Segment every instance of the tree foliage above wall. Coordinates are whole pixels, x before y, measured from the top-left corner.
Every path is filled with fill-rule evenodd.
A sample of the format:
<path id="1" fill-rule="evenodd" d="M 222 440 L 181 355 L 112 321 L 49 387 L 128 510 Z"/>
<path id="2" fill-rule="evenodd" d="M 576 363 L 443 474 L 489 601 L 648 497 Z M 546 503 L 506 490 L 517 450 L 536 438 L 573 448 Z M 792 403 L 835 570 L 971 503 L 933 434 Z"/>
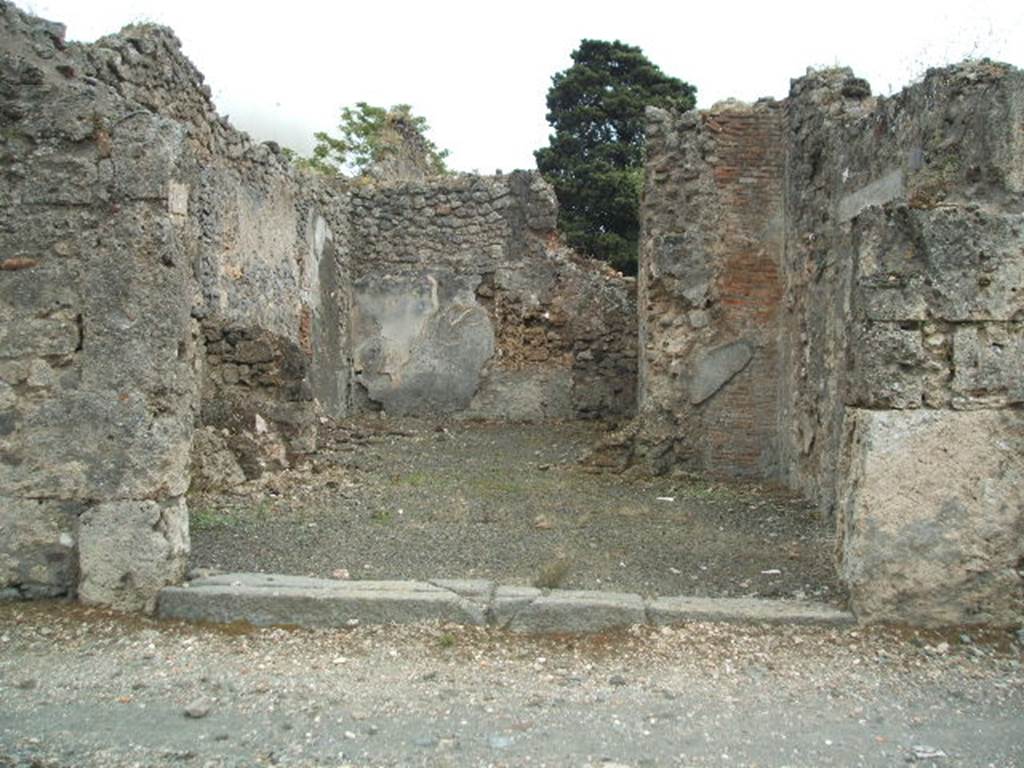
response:
<path id="1" fill-rule="evenodd" d="M 643 178 L 645 109 L 648 105 L 677 110 L 694 108 L 696 87 L 666 74 L 647 59 L 640 48 L 615 41 L 584 40 L 572 54 L 573 66 L 554 75 L 547 99 L 547 120 L 554 130 L 549 145 L 534 152 L 539 170 L 554 187 L 560 206 L 559 227 L 572 247 L 609 263 L 628 274 L 636 274 L 639 226 L 638 211 Z"/>
<path id="2" fill-rule="evenodd" d="M 400 104 L 387 108 L 370 105 L 365 102 L 358 102 L 355 107 L 343 107 L 336 137 L 323 131 L 315 134 L 316 144 L 310 157 L 298 160 L 302 165 L 316 171 L 332 174 L 342 173 L 360 175 L 382 168 L 399 164 L 414 163 L 424 175 L 442 175 L 448 172 L 445 161 L 449 151 L 440 149 L 425 136 L 429 128 L 425 118 L 413 114 L 410 105 Z"/>

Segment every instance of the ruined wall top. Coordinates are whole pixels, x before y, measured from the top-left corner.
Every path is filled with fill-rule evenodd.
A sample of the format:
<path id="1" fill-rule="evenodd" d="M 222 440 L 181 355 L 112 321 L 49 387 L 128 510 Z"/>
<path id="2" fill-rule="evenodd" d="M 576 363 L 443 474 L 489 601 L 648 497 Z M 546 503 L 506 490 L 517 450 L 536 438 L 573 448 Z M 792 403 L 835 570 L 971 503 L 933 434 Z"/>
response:
<path id="1" fill-rule="evenodd" d="M 255 142 L 246 134 L 234 128 L 227 118 L 218 114 L 203 75 L 183 53 L 180 41 L 170 28 L 152 24 L 135 24 L 90 43 L 65 42 L 65 26 L 24 13 L 11 3 L 0 0 L 0 22 L 6 28 L 3 45 L 9 62 L 18 61 L 28 77 L 52 81 L 54 85 L 66 87 L 71 83 L 92 91 L 100 101 L 110 101 L 101 92 L 106 86 L 125 103 L 182 123 L 199 156 L 220 154 L 242 162 L 276 166 L 275 171 L 287 171 L 290 163 L 276 144 Z M 39 67 L 40 62 L 51 63 L 53 67 Z"/>

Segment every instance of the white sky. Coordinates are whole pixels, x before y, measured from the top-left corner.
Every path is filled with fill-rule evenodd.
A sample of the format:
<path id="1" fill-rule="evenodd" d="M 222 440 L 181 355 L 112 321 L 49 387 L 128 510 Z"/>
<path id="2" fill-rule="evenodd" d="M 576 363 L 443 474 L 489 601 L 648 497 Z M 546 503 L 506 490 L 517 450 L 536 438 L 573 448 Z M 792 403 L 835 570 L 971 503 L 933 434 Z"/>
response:
<path id="1" fill-rule="evenodd" d="M 224 2 L 212 0 L 15 0 L 24 10 L 67 24 L 70 39 L 92 40 L 134 21 L 153 21 L 174 27 L 185 51 L 205 75 L 220 111 L 258 139 L 272 139 L 303 152 L 310 150 L 314 130 L 334 130 L 340 107 L 362 101 L 384 106 L 407 102 L 430 122 L 434 142 L 451 150 L 449 165 L 459 171 L 534 168 L 533 150 L 547 143 L 545 96 L 553 74 L 571 65 L 570 54 L 582 38 L 617 39 L 638 46 L 667 73 L 696 84 L 701 108 L 730 96 L 750 101 L 760 96 L 785 97 L 791 79 L 810 66 L 847 65 L 870 81 L 876 93 L 889 94 L 924 73 L 925 68 L 983 55 L 1024 67 L 1024 1 L 969 0 L 810 2 L 700 2 L 621 0 L 483 2 L 379 0 L 317 2 L 313 0 Z"/>

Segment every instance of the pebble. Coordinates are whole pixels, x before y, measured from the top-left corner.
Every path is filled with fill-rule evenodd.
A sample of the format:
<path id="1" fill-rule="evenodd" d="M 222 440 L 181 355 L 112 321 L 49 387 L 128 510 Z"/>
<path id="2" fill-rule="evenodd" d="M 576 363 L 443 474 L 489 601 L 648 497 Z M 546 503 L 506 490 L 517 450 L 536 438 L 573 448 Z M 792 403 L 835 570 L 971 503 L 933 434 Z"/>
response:
<path id="1" fill-rule="evenodd" d="M 211 705 L 206 699 L 196 699 L 184 708 L 184 716 L 191 719 L 199 719 L 207 717 L 211 710 Z"/>

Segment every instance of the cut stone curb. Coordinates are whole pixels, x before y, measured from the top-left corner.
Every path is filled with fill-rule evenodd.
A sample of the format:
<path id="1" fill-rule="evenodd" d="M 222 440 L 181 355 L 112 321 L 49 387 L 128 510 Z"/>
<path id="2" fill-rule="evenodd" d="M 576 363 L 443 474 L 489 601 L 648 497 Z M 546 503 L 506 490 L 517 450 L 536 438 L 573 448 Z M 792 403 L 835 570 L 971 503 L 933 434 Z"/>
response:
<path id="1" fill-rule="evenodd" d="M 823 604 L 798 601 L 766 600 L 745 598 L 664 597 L 648 601 L 647 616 L 650 623 L 659 626 L 701 621 L 798 624 L 803 625 L 833 625 L 856 624 L 853 614 Z"/>
<path id="2" fill-rule="evenodd" d="M 476 625 L 486 624 L 485 607 L 464 598 L 452 591 L 426 583 L 410 581 L 336 581 L 284 576 L 267 576 L 252 574 L 230 574 L 192 582 L 182 587 L 165 588 L 160 593 L 157 612 L 160 617 L 220 623 L 245 622 L 258 626 L 293 625 L 316 627 L 341 627 L 356 624 L 380 624 L 437 621 Z"/>
<path id="3" fill-rule="evenodd" d="M 520 586 L 499 586 L 487 580 L 387 581 L 345 581 L 282 575 L 237 573 L 200 578 L 181 586 L 162 589 L 157 608 L 159 617 L 219 623 L 246 622 L 257 626 L 288 625 L 327 627 L 433 621 L 475 625 L 491 624 L 521 634 L 579 634 L 603 632 L 644 624 L 660 626 L 699 621 L 836 625 L 855 624 L 854 615 L 826 605 L 799 601 L 779 601 L 738 598 L 663 597 L 645 601 L 639 594 L 590 591 L 546 590 Z"/>
<path id="4" fill-rule="evenodd" d="M 596 633 L 646 623 L 644 600 L 637 594 L 554 590 L 547 594 L 543 594 L 524 604 L 513 614 L 505 627 L 514 632 L 532 634 L 559 633 Z"/>

